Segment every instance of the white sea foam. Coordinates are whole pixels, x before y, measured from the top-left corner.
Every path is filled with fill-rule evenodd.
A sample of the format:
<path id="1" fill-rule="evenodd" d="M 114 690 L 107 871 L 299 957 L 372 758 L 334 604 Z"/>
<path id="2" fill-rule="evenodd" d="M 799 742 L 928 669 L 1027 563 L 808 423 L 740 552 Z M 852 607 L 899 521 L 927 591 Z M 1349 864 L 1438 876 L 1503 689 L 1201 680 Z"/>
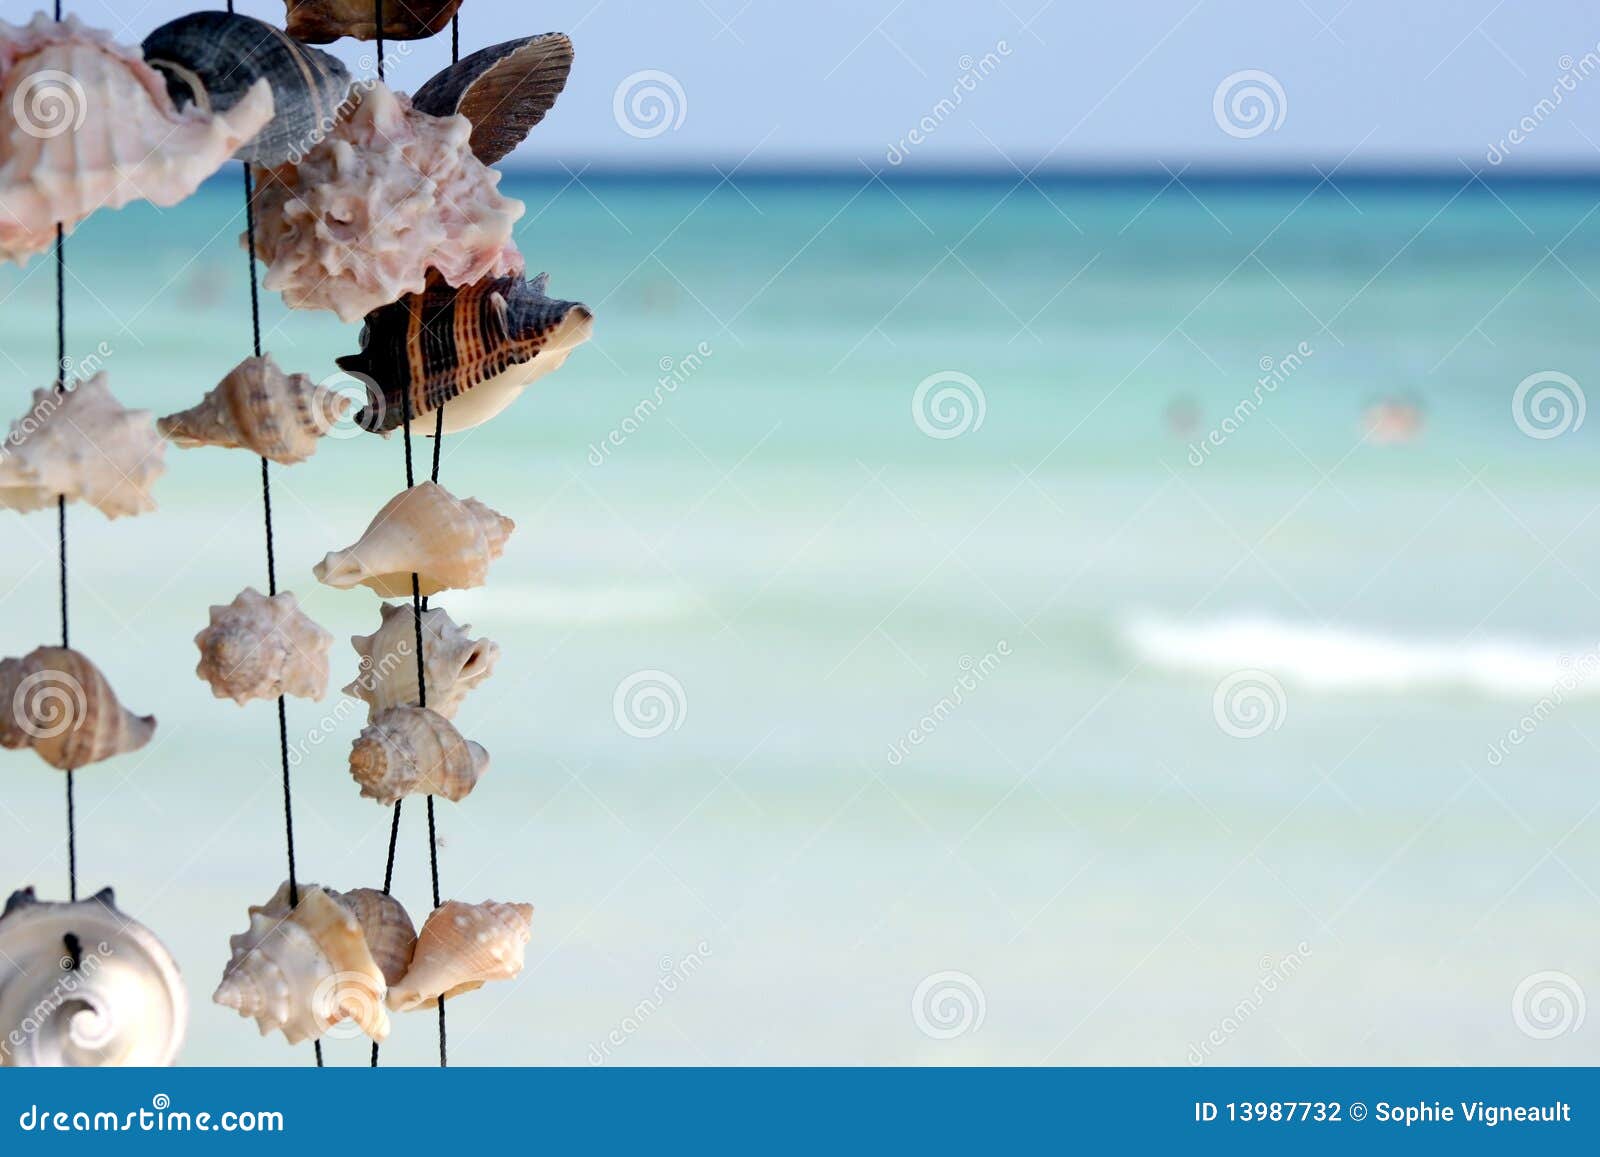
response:
<path id="1" fill-rule="evenodd" d="M 1549 693 L 1556 685 L 1569 687 L 1568 697 L 1600 695 L 1600 680 L 1586 677 L 1596 665 L 1597 644 L 1594 640 L 1564 648 L 1553 643 L 1514 637 L 1463 639 L 1440 635 L 1432 638 L 1249 616 L 1190 621 L 1139 613 L 1122 622 L 1119 636 L 1141 659 L 1159 669 L 1217 675 L 1247 668 L 1266 670 L 1280 680 L 1316 690 L 1347 692 L 1449 689 L 1520 700 Z"/>

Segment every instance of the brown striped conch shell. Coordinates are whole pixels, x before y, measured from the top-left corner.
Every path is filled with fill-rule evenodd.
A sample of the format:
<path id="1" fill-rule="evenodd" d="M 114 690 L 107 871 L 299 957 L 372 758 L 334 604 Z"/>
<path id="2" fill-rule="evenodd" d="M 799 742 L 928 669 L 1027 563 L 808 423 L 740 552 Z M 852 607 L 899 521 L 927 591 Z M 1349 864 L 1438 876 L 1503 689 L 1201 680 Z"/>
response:
<path id="1" fill-rule="evenodd" d="M 151 411 L 125 409 L 111 393 L 103 371 L 61 393 L 50 388 L 35 390 L 30 411 L 14 421 L 0 454 L 0 507 L 27 512 L 54 506 L 58 497 L 90 503 L 110 518 L 153 511 L 157 506 L 149 491 L 164 469 L 164 443 L 153 424 Z"/>
<path id="2" fill-rule="evenodd" d="M 334 894 L 339 902 L 354 914 L 360 923 L 370 951 L 389 984 L 397 982 L 407 970 L 414 953 L 417 937 L 413 924 L 403 905 L 391 895 L 372 888 L 363 888 Z"/>
<path id="3" fill-rule="evenodd" d="M 442 486 L 430 481 L 401 491 L 380 510 L 358 541 L 346 549 L 331 552 L 313 569 L 317 580 L 342 590 L 363 584 L 386 598 L 412 595 L 412 573 L 418 576 L 421 594 L 480 586 L 486 581 L 489 564 L 500 556 L 515 524 L 476 499 L 458 499 Z"/>
<path id="4" fill-rule="evenodd" d="M 153 716 L 137 716 L 123 708 L 100 670 L 78 651 L 42 645 L 24 657 L 0 660 L 0 747 L 11 749 L 30 747 L 51 766 L 61 770 L 77 769 L 143 747 L 153 734 L 157 722 Z"/>
<path id="5" fill-rule="evenodd" d="M 160 433 L 183 449 L 206 445 L 247 449 L 284 466 L 307 460 L 316 450 L 319 439 L 341 419 L 350 404 L 349 398 L 314 383 L 307 374 L 285 374 L 269 355 L 247 358 L 236 366 L 194 407 L 162 418 L 156 423 Z"/>
<path id="6" fill-rule="evenodd" d="M 410 969 L 398 983 L 390 986 L 387 998 L 390 1009 L 399 1012 L 436 1006 L 440 997 L 447 999 L 481 987 L 488 981 L 513 978 L 522 970 L 526 945 L 531 938 L 532 904 L 489 902 L 474 905 L 449 900 L 429 915 L 419 935 Z"/>
<path id="7" fill-rule="evenodd" d="M 311 884 L 300 889 L 298 907 L 289 908 L 287 885 L 265 906 L 251 907 L 249 929 L 230 938 L 231 959 L 212 1001 L 257 1020 L 262 1036 L 279 1029 L 291 1045 L 320 1038 L 346 1019 L 374 1040 L 384 1040 L 390 1028 L 383 1001 L 388 983 L 372 954 L 358 916 L 324 890 Z"/>
<path id="8" fill-rule="evenodd" d="M 286 695 L 318 700 L 326 693 L 332 635 L 306 616 L 291 591 L 268 597 L 247 586 L 230 604 L 210 606 L 210 624 L 194 637 L 201 654 L 196 674 L 210 685 L 216 698 L 231 698 L 240 705 L 254 699 L 273 699 Z"/>
<path id="9" fill-rule="evenodd" d="M 565 86 L 573 61 L 572 42 L 564 33 L 550 33 L 511 40 L 476 51 L 427 81 L 412 97 L 415 109 L 437 116 L 465 115 L 472 124 L 471 147 L 480 162 L 491 164 L 513 151 L 548 112 Z"/>
<path id="10" fill-rule="evenodd" d="M 25 26 L 0 22 L 0 105 L 8 113 L 0 132 L 0 259 L 22 262 L 53 244 L 57 224 L 70 229 L 98 208 L 118 208 L 140 197 L 163 207 L 181 202 L 272 119 L 273 97 L 269 82 L 260 79 L 229 111 L 212 115 L 193 107 L 176 110 L 161 75 L 145 63 L 137 51 L 114 43 L 109 34 L 87 27 L 70 16 L 59 24 L 40 12 Z"/>
<path id="11" fill-rule="evenodd" d="M 375 40 L 377 28 L 377 5 L 370 0 L 285 0 L 287 31 L 294 38 L 310 43 L 327 43 L 342 37 Z M 413 40 L 426 38 L 441 30 L 456 12 L 463 0 L 390 0 L 383 8 L 383 36 L 385 40 Z"/>
<path id="12" fill-rule="evenodd" d="M 342 690 L 361 699 L 369 705 L 369 722 L 388 707 L 416 704 L 418 697 L 414 608 L 408 603 L 383 603 L 380 608 L 382 621 L 379 629 L 369 636 L 353 636 L 350 640 L 359 657 L 361 674 Z M 423 656 L 427 683 L 427 708 L 448 719 L 453 719 L 465 694 L 490 675 L 499 655 L 499 646 L 487 638 L 469 638 L 470 625 L 458 627 L 443 608 L 435 606 L 422 611 Z"/>
<path id="13" fill-rule="evenodd" d="M 365 378 L 369 402 L 354 420 L 363 429 L 386 434 L 402 425 L 408 400 L 414 429 L 431 436 L 438 427 L 435 421 L 415 421 L 444 405 L 443 433 L 453 433 L 482 424 L 509 406 L 533 382 L 561 367 L 575 348 L 590 339 L 594 317 L 586 305 L 547 296 L 547 273 L 529 281 L 520 276 L 490 277 L 458 290 L 435 278 L 423 294 L 412 294 L 369 314 L 361 332 L 361 352 L 336 359 L 341 368 Z"/>
<path id="14" fill-rule="evenodd" d="M 0 1064 L 10 1067 L 167 1066 L 176 1061 L 187 1027 L 188 995 L 178 967 L 169 952 L 150 931 L 118 910 L 110 887 L 81 902 L 40 902 L 30 887 L 12 893 L 0 917 Z"/>
<path id="15" fill-rule="evenodd" d="M 463 738 L 450 721 L 427 708 L 405 706 L 389 708 L 379 713 L 354 741 L 349 761 L 351 775 L 361 786 L 361 795 L 387 805 L 411 794 L 432 794 L 456 802 L 468 795 L 488 769 L 489 755 L 481 745 Z"/>
<path id="16" fill-rule="evenodd" d="M 523 203 L 497 192 L 500 174 L 476 160 L 468 143 L 471 127 L 464 117 L 437 118 L 414 110 L 407 98 L 378 83 L 297 164 L 255 170 L 256 253 L 268 266 L 264 287 L 281 293 L 292 309 L 329 309 L 349 323 L 409 292 L 423 291 L 430 268 L 451 284 L 464 286 L 487 276 L 521 272 L 524 263 L 511 241 L 512 226 L 525 210 Z"/>

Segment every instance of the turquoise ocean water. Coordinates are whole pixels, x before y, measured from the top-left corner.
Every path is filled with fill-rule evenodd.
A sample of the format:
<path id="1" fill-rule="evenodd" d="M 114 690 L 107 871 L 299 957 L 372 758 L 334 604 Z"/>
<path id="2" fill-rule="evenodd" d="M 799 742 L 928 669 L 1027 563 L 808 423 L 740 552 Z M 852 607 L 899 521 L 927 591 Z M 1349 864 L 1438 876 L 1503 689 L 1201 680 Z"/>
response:
<path id="1" fill-rule="evenodd" d="M 934 179 L 886 184 L 860 176 L 506 178 L 527 207 L 517 242 L 557 292 L 594 308 L 596 338 L 492 424 L 445 442 L 441 481 L 514 517 L 519 527 L 487 586 L 440 602 L 502 647 L 500 664 L 456 720 L 494 759 L 471 798 L 439 807 L 443 892 L 537 905 L 525 973 L 449 1004 L 455 1063 L 1596 1062 L 1594 1037 L 1571 1024 L 1585 992 L 1600 994 L 1600 679 L 1597 420 L 1577 421 L 1600 316 L 1600 186 L 1468 180 L 1245 181 Z M 238 452 L 169 450 L 156 514 L 110 523 L 86 507 L 71 512 L 72 638 L 161 729 L 148 750 L 80 773 L 80 873 L 86 890 L 108 883 L 178 954 L 195 1001 L 187 1063 L 310 1063 L 208 1000 L 249 904 L 265 901 L 285 874 L 272 708 L 216 700 L 192 672 L 207 606 L 265 581 L 257 461 Z M 228 172 L 180 207 L 102 213 L 68 240 L 69 353 L 98 356 L 123 402 L 164 413 L 190 404 L 250 349 L 238 175 Z M 355 674 L 347 637 L 376 627 L 376 597 L 318 587 L 310 566 L 353 538 L 405 479 L 400 438 L 328 440 L 309 463 L 273 472 L 280 580 L 336 638 L 329 698 L 289 702 L 300 878 L 347 889 L 381 882 L 389 813 L 357 795 L 343 761 L 363 717 L 336 690 Z M 0 802 L 6 880 L 65 890 L 61 777 L 13 753 Z M 0 649 L 16 655 L 56 635 L 54 522 L 12 515 L 0 551 Z M 15 414 L 52 375 L 54 286 L 49 256 L 0 272 L 0 347 Z M 357 330 L 262 296 L 266 346 L 286 368 L 324 378 Z M 664 734 L 638 739 L 617 723 L 614 695 L 636 671 L 666 672 L 683 692 Z M 1548 370 L 1569 376 L 1567 432 L 1534 438 L 1516 420 L 1518 383 Z M 419 920 L 429 906 L 422 807 L 406 812 L 395 889 Z M 389 1060 L 429 1063 L 434 1022 L 397 1016 Z M 1405 440 L 1363 436 L 1363 415 L 1385 403 L 1421 429 Z M 1264 731 L 1222 693 L 1251 671 Z M 939 374 L 957 393 L 917 419 L 918 384 Z M 329 1063 L 364 1063 L 362 1042 L 328 1042 Z"/>

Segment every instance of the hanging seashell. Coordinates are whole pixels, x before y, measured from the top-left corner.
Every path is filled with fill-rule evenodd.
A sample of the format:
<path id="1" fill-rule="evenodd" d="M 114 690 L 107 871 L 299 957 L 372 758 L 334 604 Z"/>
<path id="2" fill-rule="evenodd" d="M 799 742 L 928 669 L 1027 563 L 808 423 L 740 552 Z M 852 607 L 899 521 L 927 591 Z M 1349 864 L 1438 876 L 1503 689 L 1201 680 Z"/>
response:
<path id="1" fill-rule="evenodd" d="M 97 208 L 118 208 L 140 197 L 162 207 L 182 201 L 273 117 L 273 95 L 265 79 L 249 87 L 230 110 L 212 115 L 197 108 L 177 110 L 163 80 L 134 50 L 116 44 L 107 33 L 87 27 L 71 16 L 59 23 L 39 12 L 27 26 L 0 22 L 0 105 L 9 113 L 0 134 L 0 261 L 25 261 L 53 243 L 58 223 L 68 231 Z"/>
<path id="2" fill-rule="evenodd" d="M 153 716 L 136 716 L 122 707 L 102 673 L 81 653 L 66 648 L 41 646 L 23 657 L 0 660 L 0 747 L 11 749 L 30 747 L 51 766 L 61 770 L 77 769 L 143 747 L 153 734 L 157 722 Z"/>
<path id="3" fill-rule="evenodd" d="M 180 110 L 192 104 L 209 113 L 226 113 L 235 107 L 260 79 L 269 82 L 273 98 L 273 115 L 269 123 L 234 154 L 241 161 L 272 166 L 297 160 L 333 129 L 350 86 L 349 72 L 337 58 L 297 42 L 288 34 L 260 20 L 221 11 L 203 11 L 182 16 L 154 30 L 141 44 L 146 61 L 164 76 L 169 97 Z"/>
<path id="4" fill-rule="evenodd" d="M 435 279 L 424 294 L 413 294 L 368 315 L 361 336 L 362 352 L 337 358 L 338 365 L 367 379 L 368 405 L 356 415 L 356 423 L 365 430 L 386 433 L 402 425 L 408 395 L 413 419 L 429 414 L 446 403 L 442 432 L 453 433 L 480 425 L 510 405 L 528 384 L 561 367 L 573 349 L 591 337 L 594 316 L 584 304 L 553 299 L 546 295 L 547 273 L 530 282 L 519 276 L 490 278 L 458 290 Z M 435 431 L 435 422 L 418 423 L 425 435 Z"/>
<path id="5" fill-rule="evenodd" d="M 488 769 L 489 755 L 481 745 L 463 738 L 451 722 L 429 709 L 402 705 L 381 711 L 354 741 L 349 761 L 351 775 L 361 786 L 361 796 L 389 805 L 410 794 L 431 794 L 456 802 L 468 795 Z"/>
<path id="6" fill-rule="evenodd" d="M 398 1012 L 435 1007 L 440 997 L 447 999 L 481 987 L 488 981 L 513 978 L 520 973 L 524 963 L 525 946 L 531 938 L 532 904 L 489 902 L 473 905 L 449 900 L 429 915 L 420 933 L 410 968 L 399 982 L 390 986 L 387 999 L 390 1008 Z"/>
<path id="7" fill-rule="evenodd" d="M 230 604 L 210 606 L 210 624 L 194 637 L 201 656 L 195 673 L 210 685 L 216 698 L 232 698 L 240 706 L 253 699 L 277 699 L 281 694 L 319 700 L 326 692 L 332 635 L 306 616 L 291 591 L 268 597 L 247 586 Z"/>
<path id="8" fill-rule="evenodd" d="M 386 708 L 414 704 L 419 700 L 415 654 L 416 640 L 414 610 L 411 604 L 385 603 L 381 605 L 381 627 L 369 636 L 353 636 L 351 642 L 359 657 L 361 674 L 342 690 L 346 693 L 369 703 L 369 724 Z M 423 652 L 427 684 L 427 708 L 448 719 L 453 719 L 465 694 L 490 675 L 499 655 L 499 646 L 487 638 L 470 639 L 470 626 L 457 626 L 443 608 L 434 606 L 422 611 Z"/>
<path id="9" fill-rule="evenodd" d="M 564 88 L 573 60 L 572 42 L 564 33 L 550 33 L 513 40 L 474 52 L 430 79 L 412 96 L 414 108 L 436 116 L 465 115 L 472 124 L 471 147 L 478 160 L 490 165 L 511 152 L 546 115 Z"/>
<path id="10" fill-rule="evenodd" d="M 381 509 L 355 544 L 329 554 L 313 569 L 317 580 L 342 590 L 363 584 L 386 598 L 412 595 L 412 575 L 416 573 L 421 594 L 480 586 L 485 582 L 490 562 L 499 557 L 516 524 L 475 499 L 457 499 L 440 484 L 429 481 L 401 491 Z"/>
<path id="11" fill-rule="evenodd" d="M 361 925 L 370 951 L 388 983 L 393 984 L 403 976 L 409 966 L 416 945 L 417 935 L 411 919 L 400 902 L 390 895 L 374 889 L 363 888 L 334 894 L 340 903 L 355 915 Z"/>
<path id="12" fill-rule="evenodd" d="M 125 409 L 110 392 L 104 371 L 62 392 L 47 388 L 34 391 L 31 409 L 15 421 L 0 453 L 0 507 L 27 512 L 55 505 L 58 497 L 89 502 L 109 518 L 154 511 L 156 504 L 148 491 L 164 470 L 164 443 L 153 425 L 151 411 Z"/>
<path id="13" fill-rule="evenodd" d="M 375 4 L 370 0 L 286 0 L 287 33 L 297 39 L 310 43 L 327 43 L 346 36 L 362 40 L 375 40 L 377 25 Z M 463 0 L 391 0 L 383 9 L 383 38 L 387 40 L 413 40 L 426 38 L 441 30 L 456 12 Z"/>
<path id="14" fill-rule="evenodd" d="M 290 1044 L 319 1039 L 338 1023 L 348 1018 L 373 1040 L 384 1040 L 390 1026 L 383 1002 L 387 983 L 369 948 L 360 921 L 352 911 L 315 885 L 301 887 L 298 906 L 290 909 L 286 884 L 265 906 L 251 907 L 249 929 L 230 938 L 231 959 L 212 1001 L 258 1021 L 262 1035 L 280 1029 Z"/>
<path id="15" fill-rule="evenodd" d="M 256 253 L 268 267 L 264 287 L 281 293 L 290 308 L 332 310 L 346 323 L 424 287 L 430 267 L 451 284 L 466 285 L 485 277 L 521 272 L 524 263 L 511 241 L 512 224 L 524 214 L 524 204 L 497 192 L 500 174 L 479 162 L 469 149 L 470 123 L 463 117 L 438 118 L 413 110 L 410 100 L 379 83 L 364 92 L 353 110 L 296 164 L 258 170 L 253 203 L 257 220 Z"/>
<path id="16" fill-rule="evenodd" d="M 169 952 L 150 931 L 118 910 L 110 887 L 75 904 L 38 901 L 31 887 L 12 893 L 0 918 L 0 1064 L 10 1067 L 165 1066 L 176 1061 L 187 1027 L 188 995 L 178 967 Z"/>
<path id="17" fill-rule="evenodd" d="M 319 439 L 342 418 L 351 401 L 346 396 L 313 383 L 307 374 L 285 374 L 269 355 L 247 358 L 236 366 L 195 407 L 158 419 L 158 431 L 183 449 L 206 445 L 248 449 L 285 466 L 301 462 L 313 455 Z"/>

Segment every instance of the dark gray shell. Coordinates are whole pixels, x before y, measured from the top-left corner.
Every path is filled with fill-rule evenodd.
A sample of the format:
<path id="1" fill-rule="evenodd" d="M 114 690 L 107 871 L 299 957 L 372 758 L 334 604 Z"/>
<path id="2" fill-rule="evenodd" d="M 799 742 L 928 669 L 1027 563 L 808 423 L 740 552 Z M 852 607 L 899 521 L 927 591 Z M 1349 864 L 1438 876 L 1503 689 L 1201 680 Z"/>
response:
<path id="1" fill-rule="evenodd" d="M 208 111 L 224 112 L 234 106 L 260 77 L 268 78 L 274 97 L 274 117 L 253 140 L 247 142 L 234 154 L 238 159 L 267 167 L 298 161 L 335 126 L 351 83 L 347 68 L 331 55 L 299 43 L 277 28 L 250 17 L 208 10 L 183 16 L 154 30 L 141 45 L 147 62 L 163 74 L 169 95 L 180 109 L 193 102 Z"/>
<path id="2" fill-rule="evenodd" d="M 564 88 L 574 57 L 571 40 L 563 33 L 549 33 L 513 40 L 474 52 L 426 82 L 413 96 L 413 108 L 435 116 L 465 115 L 473 125 L 470 146 L 481 163 L 490 164 L 511 152 L 544 117 Z"/>
<path id="3" fill-rule="evenodd" d="M 376 36 L 376 5 L 373 0 L 285 0 L 287 32 L 298 40 L 309 43 L 327 43 L 346 36 L 362 40 L 373 40 Z M 383 6 L 383 35 L 386 40 L 413 40 L 426 38 L 440 31 L 460 7 L 462 0 L 389 0 Z"/>
<path id="4" fill-rule="evenodd" d="M 548 274 L 541 274 L 530 282 L 521 276 L 487 278 L 467 287 L 452 287 L 436 278 L 422 294 L 411 294 L 369 313 L 361 334 L 362 351 L 335 359 L 341 368 L 369 380 L 369 405 L 355 416 L 358 427 L 383 434 L 402 425 L 407 405 L 413 418 L 426 415 L 495 375 L 536 358 L 571 314 L 578 320 L 590 318 L 589 308 L 580 303 L 554 299 L 547 295 Z"/>

